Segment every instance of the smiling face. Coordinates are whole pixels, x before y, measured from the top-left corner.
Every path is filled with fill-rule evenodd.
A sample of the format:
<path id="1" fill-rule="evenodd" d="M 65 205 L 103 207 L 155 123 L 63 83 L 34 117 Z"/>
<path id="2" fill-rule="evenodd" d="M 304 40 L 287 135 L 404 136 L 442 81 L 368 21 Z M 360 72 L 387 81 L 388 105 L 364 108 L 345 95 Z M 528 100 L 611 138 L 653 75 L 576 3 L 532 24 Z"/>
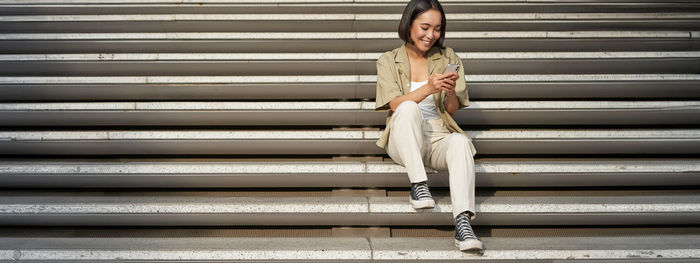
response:
<path id="1" fill-rule="evenodd" d="M 410 33 L 410 38 L 414 44 L 410 44 L 412 48 L 423 53 L 427 53 L 432 46 L 440 37 L 442 32 L 442 27 L 441 23 L 442 17 L 440 11 L 433 9 L 429 9 L 416 17 L 412 23 Z"/>

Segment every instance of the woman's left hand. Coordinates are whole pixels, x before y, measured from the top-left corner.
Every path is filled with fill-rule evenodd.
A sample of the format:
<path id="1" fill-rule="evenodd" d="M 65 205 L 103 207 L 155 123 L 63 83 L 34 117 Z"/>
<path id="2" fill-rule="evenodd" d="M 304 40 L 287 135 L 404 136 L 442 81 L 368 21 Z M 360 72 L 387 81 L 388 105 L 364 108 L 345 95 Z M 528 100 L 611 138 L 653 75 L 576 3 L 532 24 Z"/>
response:
<path id="1" fill-rule="evenodd" d="M 443 77 L 442 87 L 441 88 L 445 91 L 448 96 L 452 96 L 456 95 L 455 92 L 455 87 L 456 81 L 459 77 L 456 73 L 452 72 L 452 73 L 445 74 Z"/>

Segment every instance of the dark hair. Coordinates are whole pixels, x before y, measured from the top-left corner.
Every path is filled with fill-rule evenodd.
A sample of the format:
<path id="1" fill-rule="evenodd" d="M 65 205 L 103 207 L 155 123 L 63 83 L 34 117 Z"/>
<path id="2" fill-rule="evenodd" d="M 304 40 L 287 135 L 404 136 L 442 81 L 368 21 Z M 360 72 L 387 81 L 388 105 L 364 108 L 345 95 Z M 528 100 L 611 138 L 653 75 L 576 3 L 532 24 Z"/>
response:
<path id="1" fill-rule="evenodd" d="M 415 18 L 422 13 L 431 9 L 435 9 L 441 13 L 441 33 L 439 39 L 434 44 L 441 48 L 444 48 L 444 41 L 446 30 L 446 17 L 443 8 L 437 0 L 411 0 L 406 7 L 403 13 L 398 29 L 399 36 L 405 43 L 414 44 L 410 37 L 411 26 Z"/>

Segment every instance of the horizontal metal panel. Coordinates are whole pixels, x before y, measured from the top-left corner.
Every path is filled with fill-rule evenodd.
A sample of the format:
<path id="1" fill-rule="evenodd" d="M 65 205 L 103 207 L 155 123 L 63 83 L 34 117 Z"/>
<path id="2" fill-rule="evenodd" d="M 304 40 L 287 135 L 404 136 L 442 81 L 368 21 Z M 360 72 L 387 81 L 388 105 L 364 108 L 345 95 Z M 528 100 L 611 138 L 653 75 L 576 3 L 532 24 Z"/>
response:
<path id="1" fill-rule="evenodd" d="M 282 39 L 278 40 L 133 40 L 127 41 L 109 40 L 23 40 L 3 41 L 0 47 L 0 52 L 7 53 L 79 53 L 94 52 L 103 53 L 126 52 L 189 52 L 193 53 L 212 52 L 383 52 L 394 49 L 403 43 L 398 39 L 356 40 L 351 39 L 341 40 L 317 40 Z M 483 52 L 554 51 L 683 51 L 700 50 L 700 40 L 686 39 L 538 39 L 448 39 L 446 45 L 453 47 L 468 47 L 469 51 Z"/>
<path id="2" fill-rule="evenodd" d="M 399 19 L 391 21 L 357 21 L 327 20 L 321 21 L 309 19 L 303 19 L 287 21 L 273 20 L 271 21 L 179 21 L 175 20 L 163 21 L 110 21 L 76 22 L 71 21 L 31 22 L 0 21 L 0 33 L 75 33 L 108 32 L 114 33 L 137 32 L 224 32 L 234 30 L 240 32 L 333 32 L 384 31 L 396 30 Z M 568 20 L 564 19 L 548 20 L 494 20 L 488 19 L 473 21 L 450 20 L 450 30 L 470 31 L 545 30 L 560 30 L 564 31 L 577 30 L 597 30 L 601 28 L 627 30 L 633 29 L 642 30 L 697 30 L 697 24 L 700 19 L 684 19 L 679 14 L 679 18 L 624 20 L 618 19 L 596 20 Z"/>
<path id="3" fill-rule="evenodd" d="M 345 53 L 312 52 L 308 53 L 88 53 L 74 54 L 70 53 L 60 54 L 0 54 L 0 61 L 13 62 L 104 62 L 117 61 L 121 62 L 134 61 L 142 61 L 146 62 L 155 61 L 193 61 L 197 62 L 208 61 L 308 61 L 374 61 L 381 56 L 383 52 L 357 52 Z M 473 60 L 539 60 L 596 59 L 622 60 L 627 59 L 645 59 L 700 58 L 700 51 L 662 51 L 618 52 L 614 51 L 600 52 L 463 52 L 458 49 L 455 53 L 467 63 Z"/>
<path id="4" fill-rule="evenodd" d="M 7 126 L 105 126 L 114 125 L 149 126 L 153 125 L 186 126 L 195 125 L 238 126 L 323 125 L 350 126 L 384 125 L 387 113 L 373 111 L 374 103 L 370 102 L 229 102 L 155 102 L 126 102 L 122 103 L 50 103 L 0 104 L 0 124 Z M 455 120 L 461 125 L 647 125 L 670 124 L 700 124 L 700 102 L 687 101 L 683 102 L 635 102 L 603 101 L 599 102 L 577 101 L 524 101 L 501 102 L 481 101 L 472 103 L 470 107 L 464 108 L 455 115 Z"/>
<path id="5" fill-rule="evenodd" d="M 374 99 L 376 83 L 275 83 L 221 84 L 0 84 L 0 91 L 5 101 L 98 101 L 131 100 L 223 100 L 298 99 Z M 468 83 L 469 96 L 471 100 L 488 99 L 576 99 L 585 98 L 608 99 L 612 98 L 681 99 L 700 98 L 700 90 L 698 81 L 608 81 L 586 82 L 532 82 L 472 82 Z"/>
<path id="6" fill-rule="evenodd" d="M 400 14 L 405 7 L 405 3 L 397 1 L 377 2 L 341 2 L 335 3 L 305 2 L 301 4 L 285 3 L 262 3 L 228 2 L 208 3 L 152 4 L 136 3 L 128 4 L 121 2 L 117 4 L 71 4 L 63 3 L 59 5 L 47 3 L 43 4 L 36 4 L 19 1 L 14 4 L 3 4 L 0 10 L 0 15 L 85 15 L 108 14 L 143 14 L 144 6 L 148 6 L 149 14 L 261 14 L 271 13 L 284 14 L 300 14 L 304 13 L 323 14 L 383 14 L 387 13 Z M 594 1 L 560 2 L 555 5 L 546 2 L 502 1 L 460 1 L 454 2 L 446 1 L 440 2 L 447 13 L 500 13 L 506 10 L 510 12 L 531 13 L 582 12 L 586 13 L 599 12 L 688 12 L 700 10 L 696 2 L 690 0 L 669 2 L 662 2 L 655 0 L 631 0 L 627 1 L 606 2 L 604 6 Z M 643 4 L 630 5 L 629 2 Z"/>
<path id="7" fill-rule="evenodd" d="M 304 40 L 365 40 L 396 39 L 396 32 L 256 32 L 174 32 L 170 33 L 152 32 L 104 33 L 98 33 L 12 33 L 0 34 L 0 40 L 6 41 L 23 40 L 108 40 L 112 41 L 139 40 L 251 40 Z M 451 39 L 590 39 L 594 38 L 605 39 L 666 39 L 689 40 L 698 32 L 694 31 L 610 31 L 597 30 L 599 31 L 499 31 L 495 32 L 483 31 L 447 31 L 445 37 Z"/>
<path id="8" fill-rule="evenodd" d="M 56 100 L 60 101 L 73 100 L 83 101 L 146 100 L 214 100 L 228 99 L 243 100 L 268 99 L 341 99 L 374 98 L 376 83 L 266 83 L 230 84 L 221 84 L 61 84 L 57 85 L 47 84 L 32 85 L 0 84 L 0 92 L 3 96 L 3 100 L 17 101 Z M 694 88 L 689 91 L 696 90 L 693 85 L 686 85 Z M 683 87 L 681 90 L 686 91 Z"/>
<path id="9" fill-rule="evenodd" d="M 205 76 L 220 75 L 320 75 L 349 74 L 369 75 L 376 74 L 376 61 L 372 60 L 361 61 L 343 60 L 330 61 L 326 60 L 280 61 L 247 60 L 245 61 L 91 61 L 68 61 L 64 62 L 50 61 L 35 62 L 25 61 L 5 61 L 0 69 L 0 75 L 11 76 L 51 75 L 56 76 L 70 75 L 89 76 L 101 76 L 105 75 L 116 76 L 151 75 L 175 76 L 188 75 L 201 75 Z M 464 61 L 465 74 L 627 74 L 644 73 L 657 74 L 668 73 L 689 74 L 700 72 L 700 58 L 668 58 L 586 59 L 514 59 L 482 60 L 468 59 Z"/>
<path id="10" fill-rule="evenodd" d="M 469 83 L 468 88 L 470 99 L 506 99 L 547 98 L 551 99 L 590 98 L 600 99 L 605 98 L 636 98 L 659 99 L 686 98 L 684 99 L 700 98 L 700 89 L 696 88 L 699 84 L 692 81 L 659 81 L 650 80 L 646 81 L 601 81 L 560 83 L 535 82 L 531 83 L 517 82 L 511 82 L 489 83 L 483 82 Z"/>
<path id="11" fill-rule="evenodd" d="M 0 161 L 0 179 L 5 187 L 93 188 L 176 187 L 235 187 L 239 188 L 294 187 L 408 187 L 406 173 L 404 167 L 391 162 L 334 162 L 270 161 L 266 162 L 216 161 L 193 161 L 185 162 L 173 160 L 168 162 L 154 161 L 87 162 L 81 161 L 38 160 L 34 161 Z M 568 186 L 681 186 L 700 185 L 700 161 L 693 159 L 587 159 L 572 160 L 550 159 L 533 160 L 511 159 L 498 160 L 476 159 L 476 183 L 478 187 L 545 187 Z M 444 171 L 440 172 L 427 168 L 431 186 L 448 187 L 448 174 Z"/>
<path id="12" fill-rule="evenodd" d="M 135 21 L 144 22 L 157 21 L 161 22 L 180 21 L 257 21 L 261 23 L 277 21 L 396 21 L 401 19 L 401 14 L 393 13 L 364 14 L 355 9 L 355 14 L 331 13 L 298 13 L 294 14 L 276 13 L 217 14 L 193 14 L 178 12 L 170 14 L 115 14 L 101 15 L 97 14 L 87 15 L 34 15 L 4 16 L 0 17 L 0 22 L 126 22 Z M 633 12 L 615 13 L 596 12 L 578 13 L 500 13 L 447 13 L 445 18 L 451 21 L 488 21 L 511 20 L 519 21 L 540 20 L 568 20 L 572 21 L 581 20 L 635 20 L 700 19 L 700 13 L 686 12 L 657 12 L 637 13 Z"/>
<path id="13" fill-rule="evenodd" d="M 3 155 L 34 155 L 38 154 L 79 155 L 125 155 L 158 154 L 191 155 L 226 155 L 230 154 L 241 155 L 313 155 L 342 154 L 346 155 L 365 154 L 383 154 L 383 150 L 375 145 L 373 140 L 324 140 L 320 141 L 308 140 L 201 140 L 194 141 L 174 140 L 160 140 L 154 141 L 142 140 L 120 141 L 99 141 L 31 142 L 14 142 L 0 141 L 3 149 Z"/>
<path id="14" fill-rule="evenodd" d="M 220 131 L 77 131 L 15 132 L 0 132 L 0 144 L 3 155 L 28 155 L 45 154 L 68 155 L 129 155 L 152 154 L 193 155 L 211 154 L 266 155 L 350 154 L 367 155 L 384 154 L 384 150 L 376 146 L 375 142 L 379 135 L 379 131 L 320 131 L 306 132 L 276 131 Z M 503 130 L 469 131 L 480 154 L 697 154 L 700 147 L 700 133 L 696 130 L 669 130 Z"/>
<path id="15" fill-rule="evenodd" d="M 377 79 L 377 75 L 233 75 L 211 76 L 149 76 L 137 75 L 135 76 L 8 76 L 0 78 L 0 84 L 8 85 L 45 84 L 187 84 L 191 85 L 198 84 L 266 84 L 275 83 L 279 84 L 306 83 L 374 83 Z M 700 74 L 470 74 L 466 80 L 466 84 L 483 82 L 490 83 L 510 82 L 541 83 L 553 83 L 592 82 L 627 82 L 650 81 L 700 81 Z"/>
<path id="16" fill-rule="evenodd" d="M 252 198 L 243 197 L 227 198 L 119 196 L 54 196 L 41 194 L 36 196 L 5 196 L 0 204 L 0 220 L 3 225 L 162 225 L 363 225 L 453 225 L 450 198 L 439 197 L 436 203 L 437 208 L 415 211 L 405 197 L 331 197 L 296 198 L 264 197 Z M 590 224 L 594 225 L 663 224 L 691 224 L 700 212 L 698 195 L 675 195 L 585 196 L 489 197 L 477 196 L 475 225 L 565 225 Z"/>
<path id="17" fill-rule="evenodd" d="M 217 0 L 213 1 L 189 0 L 131 0 L 127 2 L 114 0 L 82 0 L 78 3 L 93 5 L 118 4 L 181 4 L 185 6 L 190 5 L 196 6 L 199 5 L 222 4 L 249 4 L 262 5 L 266 4 L 279 5 L 298 3 L 307 3 L 328 5 L 329 4 L 345 4 L 352 3 L 377 5 L 404 3 L 399 0 L 357 0 L 353 1 L 349 0 L 317 0 L 313 1 L 297 0 Z M 18 4 L 30 5 L 47 4 L 45 5 L 65 4 L 67 0 L 32 0 L 28 1 L 16 0 L 6 0 L 5 4 L 12 5 L 20 5 Z M 514 1 L 492 0 L 485 1 L 481 0 L 444 0 L 444 4 L 469 3 L 491 3 L 514 2 L 519 3 L 525 1 Z M 617 0 L 618 3 L 636 3 L 659 2 L 654 0 Z M 600 2 L 600 0 L 582 0 L 577 3 L 595 3 Z M 677 0 L 673 3 L 695 3 L 691 0 Z"/>
<path id="18" fill-rule="evenodd" d="M 637 140 L 615 139 L 569 139 L 565 140 L 549 139 L 495 140 L 475 140 L 474 144 L 477 149 L 478 153 L 485 154 L 693 154 L 700 153 L 700 139 L 641 139 Z"/>

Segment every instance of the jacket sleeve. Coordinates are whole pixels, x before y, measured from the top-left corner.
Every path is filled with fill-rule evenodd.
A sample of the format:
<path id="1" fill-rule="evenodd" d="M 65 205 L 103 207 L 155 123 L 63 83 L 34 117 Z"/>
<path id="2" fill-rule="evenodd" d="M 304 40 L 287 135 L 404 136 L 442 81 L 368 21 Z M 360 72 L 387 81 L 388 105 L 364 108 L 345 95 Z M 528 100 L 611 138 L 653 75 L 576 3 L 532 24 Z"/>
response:
<path id="1" fill-rule="evenodd" d="M 456 64 L 460 65 L 458 72 L 459 78 L 455 85 L 455 92 L 457 96 L 459 103 L 459 108 L 461 108 L 469 106 L 469 98 L 467 89 L 466 84 L 466 80 L 464 70 L 464 66 L 461 59 L 458 56 L 451 48 L 448 48 L 448 55 L 450 62 L 448 63 Z"/>
<path id="2" fill-rule="evenodd" d="M 388 53 L 384 53 L 377 61 L 377 78 L 375 111 L 386 111 L 390 110 L 389 102 L 393 99 L 402 95 L 403 95 L 400 89 L 397 78 L 398 73 L 396 71 L 394 63 Z"/>

